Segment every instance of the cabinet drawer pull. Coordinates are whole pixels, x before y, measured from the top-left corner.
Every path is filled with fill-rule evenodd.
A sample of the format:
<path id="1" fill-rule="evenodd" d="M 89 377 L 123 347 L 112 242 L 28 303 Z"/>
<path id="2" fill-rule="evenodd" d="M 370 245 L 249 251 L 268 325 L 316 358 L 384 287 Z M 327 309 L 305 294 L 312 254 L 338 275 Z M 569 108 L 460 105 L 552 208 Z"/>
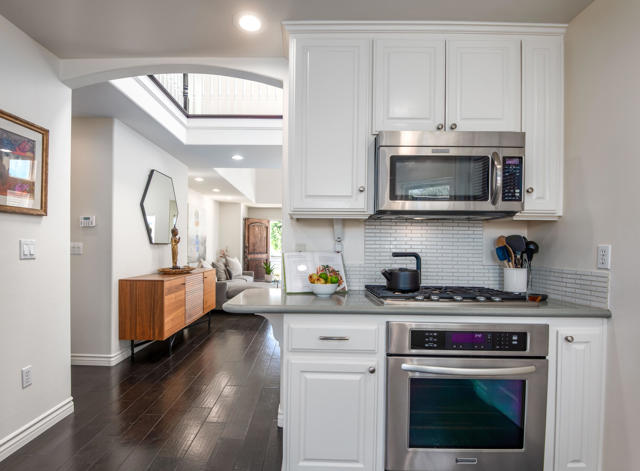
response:
<path id="1" fill-rule="evenodd" d="M 349 339 L 349 337 L 345 336 L 319 336 L 319 340 L 324 341 L 348 341 Z"/>
<path id="2" fill-rule="evenodd" d="M 565 341 L 567 341 L 569 343 L 573 343 L 574 341 L 574 337 L 570 335 L 565 337 Z"/>
<path id="3" fill-rule="evenodd" d="M 526 189 L 526 193 L 530 194 L 534 192 L 534 188 L 533 187 L 529 187 Z"/>
<path id="4" fill-rule="evenodd" d="M 450 129 L 453 130 L 457 129 L 457 125 L 456 123 L 452 123 L 450 126 Z"/>
<path id="5" fill-rule="evenodd" d="M 358 188 L 359 192 L 364 192 L 366 188 L 364 187 L 366 186 L 361 186 Z"/>
<path id="6" fill-rule="evenodd" d="M 375 374 L 376 370 L 377 369 L 373 366 L 371 366 L 368 368 L 368 372 L 371 374 Z"/>

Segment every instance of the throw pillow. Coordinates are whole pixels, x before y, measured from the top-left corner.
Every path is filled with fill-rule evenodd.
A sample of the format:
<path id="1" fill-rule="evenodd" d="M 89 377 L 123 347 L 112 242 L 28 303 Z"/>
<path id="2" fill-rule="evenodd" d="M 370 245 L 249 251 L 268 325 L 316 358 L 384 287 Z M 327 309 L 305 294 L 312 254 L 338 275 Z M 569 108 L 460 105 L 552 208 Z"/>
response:
<path id="1" fill-rule="evenodd" d="M 227 266 L 231 272 L 232 278 L 236 276 L 242 275 L 242 266 L 238 259 L 234 257 L 231 257 L 226 259 L 227 263 Z"/>
<path id="2" fill-rule="evenodd" d="M 227 272 L 225 267 L 224 264 L 218 261 L 214 261 L 213 263 L 212 261 L 212 267 L 216 269 L 216 274 L 218 282 L 219 281 L 225 281 L 229 279 L 227 276 Z"/>

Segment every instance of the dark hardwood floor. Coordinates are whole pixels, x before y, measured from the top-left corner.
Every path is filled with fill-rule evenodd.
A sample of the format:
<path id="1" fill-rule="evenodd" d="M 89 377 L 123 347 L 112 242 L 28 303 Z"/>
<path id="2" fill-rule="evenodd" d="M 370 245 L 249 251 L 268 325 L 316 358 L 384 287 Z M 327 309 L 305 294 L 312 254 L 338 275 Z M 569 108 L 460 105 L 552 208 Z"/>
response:
<path id="1" fill-rule="evenodd" d="M 176 340 L 172 357 L 168 355 L 166 343 L 156 342 L 136 354 L 136 362 L 125 361 L 112 368 L 72 366 L 72 391 L 76 412 L 65 419 L 0 463 L 0 471 L 45 470 L 246 470 L 280 471 L 282 456 L 282 433 L 276 424 L 279 395 L 279 348 L 265 319 L 259 316 L 215 314 L 210 333 L 205 323 L 189 328 Z"/>

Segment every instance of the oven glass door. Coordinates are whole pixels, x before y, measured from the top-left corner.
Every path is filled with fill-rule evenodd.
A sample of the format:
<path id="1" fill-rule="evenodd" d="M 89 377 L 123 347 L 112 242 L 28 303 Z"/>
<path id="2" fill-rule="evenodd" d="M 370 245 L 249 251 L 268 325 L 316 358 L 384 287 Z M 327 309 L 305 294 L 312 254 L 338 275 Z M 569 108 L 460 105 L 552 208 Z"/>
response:
<path id="1" fill-rule="evenodd" d="M 425 378 L 414 377 L 409 379 L 409 448 L 495 449 L 522 449 L 524 445 L 524 424 L 526 379 L 475 379 L 461 378 L 457 379 Z"/>
<path id="2" fill-rule="evenodd" d="M 387 469 L 394 471 L 422 470 L 441 471 L 456 469 L 456 464 L 473 463 L 476 471 L 504 469 L 538 470 L 543 469 L 547 386 L 547 360 L 538 358 L 424 357 L 389 357 L 387 361 L 388 373 L 387 417 Z"/>

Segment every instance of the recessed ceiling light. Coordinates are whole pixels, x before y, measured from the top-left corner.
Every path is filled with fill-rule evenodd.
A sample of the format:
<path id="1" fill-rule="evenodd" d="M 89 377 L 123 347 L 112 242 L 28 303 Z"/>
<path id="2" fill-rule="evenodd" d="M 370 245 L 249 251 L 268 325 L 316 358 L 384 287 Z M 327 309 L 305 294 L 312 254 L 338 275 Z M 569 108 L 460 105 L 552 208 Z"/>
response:
<path id="1" fill-rule="evenodd" d="M 253 13 L 243 13 L 238 16 L 237 23 L 240 28 L 245 31 L 250 32 L 257 32 L 261 30 L 262 24 L 261 20 Z"/>
<path id="2" fill-rule="evenodd" d="M 232 156 L 232 159 L 237 161 L 242 160 L 245 158 L 242 155 L 236 154 Z"/>
<path id="3" fill-rule="evenodd" d="M 227 200 L 231 200 L 232 198 L 232 196 L 227 196 L 225 197 Z"/>
<path id="4" fill-rule="evenodd" d="M 203 182 L 204 180 L 204 178 L 200 177 L 196 177 L 193 179 L 197 182 Z"/>
<path id="5" fill-rule="evenodd" d="M 222 191 L 218 188 L 213 188 L 212 191 L 215 192 L 219 192 Z"/>

